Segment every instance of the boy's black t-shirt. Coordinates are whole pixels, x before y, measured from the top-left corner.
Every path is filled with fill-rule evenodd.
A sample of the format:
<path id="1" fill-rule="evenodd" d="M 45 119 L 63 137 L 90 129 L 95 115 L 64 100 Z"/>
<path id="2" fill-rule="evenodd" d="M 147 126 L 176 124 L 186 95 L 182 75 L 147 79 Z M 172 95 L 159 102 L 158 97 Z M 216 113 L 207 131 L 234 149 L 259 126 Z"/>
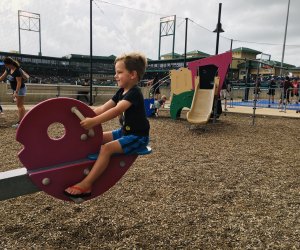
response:
<path id="1" fill-rule="evenodd" d="M 22 79 L 21 88 L 25 87 L 24 81 L 22 77 L 22 75 L 19 68 L 16 68 L 14 72 L 11 75 L 10 71 L 11 73 L 10 69 L 7 68 L 6 70 L 7 74 L 7 78 L 10 83 L 11 89 L 15 91 L 17 86 L 17 82 L 16 77 L 21 77 Z"/>
<path id="2" fill-rule="evenodd" d="M 120 119 L 120 123 L 121 123 L 124 134 L 127 135 L 131 134 L 141 136 L 149 136 L 149 132 L 150 128 L 149 122 L 147 119 L 145 110 L 143 94 L 138 86 L 134 86 L 134 87 L 130 89 L 127 93 L 123 94 L 124 90 L 123 88 L 120 88 L 112 98 L 113 101 L 117 104 L 119 101 L 124 100 L 129 101 L 132 105 L 125 111 Z"/>

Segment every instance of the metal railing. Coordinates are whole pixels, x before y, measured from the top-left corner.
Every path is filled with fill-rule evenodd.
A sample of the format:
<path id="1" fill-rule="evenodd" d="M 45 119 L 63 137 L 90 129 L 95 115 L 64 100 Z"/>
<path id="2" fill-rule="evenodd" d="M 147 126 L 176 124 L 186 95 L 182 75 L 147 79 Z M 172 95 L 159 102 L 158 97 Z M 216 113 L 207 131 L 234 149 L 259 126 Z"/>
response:
<path id="1" fill-rule="evenodd" d="M 71 85 L 57 84 L 26 84 L 27 90 L 26 96 L 36 96 L 41 98 L 43 97 L 47 98 L 56 97 L 73 97 L 78 99 L 82 98 L 89 99 L 90 87 L 88 86 Z M 93 86 L 92 90 L 93 92 L 93 103 L 97 97 L 106 96 L 112 96 L 117 88 L 118 87 L 112 86 Z M 13 91 L 8 87 L 6 87 L 6 95 L 12 95 Z"/>
<path id="2" fill-rule="evenodd" d="M 153 95 L 153 97 L 154 97 L 157 90 L 158 89 L 170 79 L 170 74 L 168 74 L 168 75 L 158 80 L 157 83 L 154 84 L 150 86 L 148 95 L 150 100 L 151 96 L 152 97 L 151 95 Z"/>
<path id="3" fill-rule="evenodd" d="M 298 105 L 299 101 L 299 91 L 300 89 L 298 88 L 292 88 L 294 89 L 290 88 L 292 89 L 287 89 L 285 93 L 286 94 L 282 96 L 284 97 L 280 99 L 282 100 L 284 107 L 284 111 L 286 114 L 287 106 L 290 102 L 290 97 L 292 97 L 292 99 L 295 95 L 296 97 L 296 102 Z"/>
<path id="4" fill-rule="evenodd" d="M 255 87 L 233 87 L 229 93 L 228 94 L 227 100 L 230 100 L 230 107 L 237 106 L 253 106 L 253 102 L 255 97 Z M 282 88 L 260 88 L 257 94 L 257 107 L 272 108 L 278 108 L 280 101 L 284 95 L 282 94 L 284 89 Z M 272 103 L 272 98 L 274 92 L 274 103 Z M 290 89 L 286 92 L 291 92 L 295 89 Z M 300 88 L 296 88 L 297 90 Z M 272 90 L 274 91 L 272 94 Z M 247 92 L 246 94 L 245 96 L 245 92 Z"/>
<path id="5" fill-rule="evenodd" d="M 229 108 L 233 108 L 234 106 L 238 106 L 253 107 L 253 116 L 252 114 L 253 122 L 253 126 L 255 121 L 256 109 L 259 108 L 275 108 L 279 110 L 279 112 L 284 112 L 286 113 L 288 109 L 295 110 L 300 110 L 299 100 L 300 88 L 290 88 L 286 90 L 283 88 L 259 88 L 254 86 L 248 87 L 234 86 L 227 94 L 226 100 L 229 100 Z M 295 104 L 290 102 L 291 98 L 295 98 L 294 99 Z M 253 98 L 249 96 L 253 94 Z"/>

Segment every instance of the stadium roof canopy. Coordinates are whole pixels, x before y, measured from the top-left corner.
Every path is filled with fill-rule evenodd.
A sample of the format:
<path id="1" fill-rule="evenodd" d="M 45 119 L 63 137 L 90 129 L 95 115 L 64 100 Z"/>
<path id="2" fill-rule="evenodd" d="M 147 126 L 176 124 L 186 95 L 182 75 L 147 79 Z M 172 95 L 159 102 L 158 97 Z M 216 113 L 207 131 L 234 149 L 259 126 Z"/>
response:
<path id="1" fill-rule="evenodd" d="M 71 59 L 88 59 L 91 57 L 88 55 L 73 54 L 69 54 L 65 56 L 62 58 Z M 109 60 L 113 60 L 117 57 L 113 55 L 109 55 L 111 56 L 93 56 L 93 59 L 103 60 L 104 59 Z"/>
<path id="2" fill-rule="evenodd" d="M 260 54 L 263 52 L 259 51 L 249 48 L 245 47 L 238 47 L 240 48 L 236 48 L 231 51 L 234 52 L 242 52 L 256 54 L 254 55 Z"/>
<path id="3" fill-rule="evenodd" d="M 256 64 L 261 63 L 263 65 L 269 65 L 271 67 L 276 68 L 280 68 L 281 66 L 281 62 L 276 61 L 272 60 L 271 61 L 263 60 L 247 60 L 250 61 L 251 61 L 251 68 L 257 68 L 258 65 Z M 295 65 L 287 64 L 288 63 L 283 63 L 283 68 L 294 69 L 297 67 Z M 245 68 L 245 62 L 241 62 L 243 63 L 238 64 L 238 68 Z M 250 65 L 249 62 L 247 62 L 246 65 L 248 66 Z"/>
<path id="4" fill-rule="evenodd" d="M 210 56 L 210 55 L 204 52 L 197 50 L 193 50 L 188 52 L 187 51 L 187 56 L 200 57 L 206 57 Z"/>
<path id="5" fill-rule="evenodd" d="M 161 55 L 161 57 L 168 57 L 173 55 L 172 53 L 169 53 Z M 174 58 L 178 58 L 182 56 L 181 55 L 177 53 L 174 52 L 174 54 Z"/>

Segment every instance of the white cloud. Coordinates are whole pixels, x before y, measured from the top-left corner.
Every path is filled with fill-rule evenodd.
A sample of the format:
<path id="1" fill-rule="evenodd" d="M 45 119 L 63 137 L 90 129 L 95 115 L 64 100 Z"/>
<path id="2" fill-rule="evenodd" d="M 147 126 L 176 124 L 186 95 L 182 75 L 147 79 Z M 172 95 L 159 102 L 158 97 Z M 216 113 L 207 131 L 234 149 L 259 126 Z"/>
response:
<path id="1" fill-rule="evenodd" d="M 0 21 L 2 25 L 0 32 L 0 51 L 18 50 L 17 9 L 41 13 L 42 33 L 42 49 L 43 55 L 56 56 L 61 56 L 72 53 L 83 54 L 89 54 L 89 1 L 77 0 L 54 0 L 50 1 L 34 0 L 0 0 Z M 119 54 L 129 50 L 136 50 L 143 51 L 148 57 L 156 59 L 158 50 L 159 15 L 152 15 L 103 3 L 97 0 L 93 7 L 94 54 L 101 55 Z M 232 39 L 282 44 L 286 14 L 287 0 L 268 0 L 264 1 L 256 0 L 247 1 L 237 0 L 223 0 L 222 22 L 225 33 L 221 34 Z M 124 5 L 134 8 L 165 14 L 175 14 L 179 17 L 177 21 L 176 40 L 176 52 L 183 53 L 184 47 L 184 31 L 185 25 L 180 17 L 188 17 L 211 30 L 215 29 L 217 20 L 218 0 L 188 0 L 184 1 L 174 0 L 142 0 L 138 1 L 126 0 L 107 0 L 112 3 Z M 188 44 L 188 50 L 196 49 L 213 54 L 215 50 L 215 34 L 202 29 L 189 21 Z M 300 7 L 300 1 L 291 1 L 290 19 L 288 31 L 287 44 L 300 44 L 299 28 L 300 18 L 298 11 Z M 29 32 L 22 31 L 22 52 L 36 54 L 38 53 L 38 36 Z M 283 46 L 274 46 L 234 42 L 234 47 L 241 46 L 248 47 L 272 54 L 273 59 L 280 60 Z M 285 62 L 300 65 L 299 61 L 300 47 L 288 47 L 286 51 Z M 162 53 L 171 51 L 172 40 L 166 37 L 162 42 Z M 220 38 L 220 53 L 229 49 L 230 43 L 229 39 Z"/>

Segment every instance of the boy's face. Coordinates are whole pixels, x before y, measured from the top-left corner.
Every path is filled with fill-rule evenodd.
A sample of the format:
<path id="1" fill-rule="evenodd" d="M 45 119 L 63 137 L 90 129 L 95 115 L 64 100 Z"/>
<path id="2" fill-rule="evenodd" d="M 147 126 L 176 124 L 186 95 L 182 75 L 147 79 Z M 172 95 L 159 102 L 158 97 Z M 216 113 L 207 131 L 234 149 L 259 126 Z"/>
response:
<path id="1" fill-rule="evenodd" d="M 115 78 L 120 88 L 124 88 L 128 87 L 137 82 L 137 72 L 135 71 L 131 72 L 126 69 L 125 64 L 123 61 L 118 61 L 115 65 Z"/>

